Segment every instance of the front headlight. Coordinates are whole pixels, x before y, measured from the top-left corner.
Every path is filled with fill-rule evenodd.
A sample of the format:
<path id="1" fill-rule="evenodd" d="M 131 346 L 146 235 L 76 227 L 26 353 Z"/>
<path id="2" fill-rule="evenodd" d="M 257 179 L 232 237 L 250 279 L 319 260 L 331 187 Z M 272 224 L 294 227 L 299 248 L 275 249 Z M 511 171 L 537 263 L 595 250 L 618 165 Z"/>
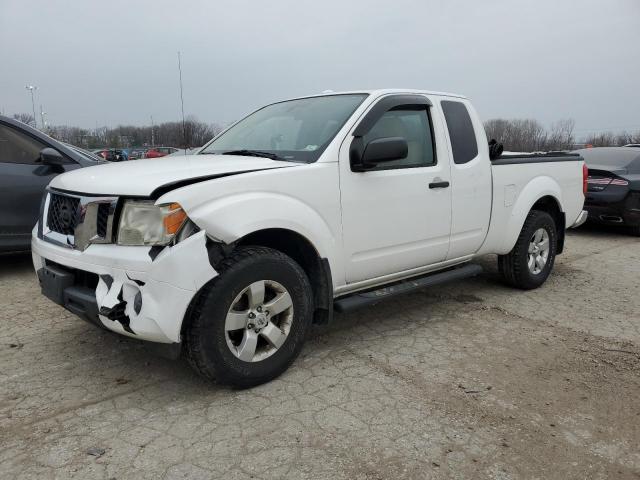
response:
<path id="1" fill-rule="evenodd" d="M 186 214 L 178 202 L 164 205 L 154 205 L 153 201 L 127 200 L 124 205 L 120 218 L 117 240 L 118 245 L 166 245 L 172 241 L 188 219 Z"/>

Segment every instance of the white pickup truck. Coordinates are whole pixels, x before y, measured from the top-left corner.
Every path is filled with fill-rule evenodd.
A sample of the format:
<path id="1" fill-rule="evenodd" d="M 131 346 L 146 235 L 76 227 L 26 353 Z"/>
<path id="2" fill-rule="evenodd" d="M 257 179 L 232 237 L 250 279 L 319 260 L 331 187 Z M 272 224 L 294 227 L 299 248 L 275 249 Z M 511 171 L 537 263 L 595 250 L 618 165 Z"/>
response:
<path id="1" fill-rule="evenodd" d="M 95 166 L 59 175 L 50 184 L 32 240 L 33 260 L 44 295 L 88 321 L 126 336 L 166 344 L 184 353 L 198 373 L 224 383 L 251 387 L 283 373 L 300 351 L 311 322 L 328 322 L 334 311 L 348 311 L 409 290 L 478 273 L 479 267 L 470 263 L 476 256 L 498 254 L 499 269 L 508 285 L 528 289 L 540 286 L 551 272 L 555 256 L 563 251 L 565 229 L 585 221 L 583 209 L 586 173 L 581 156 L 560 154 L 501 157 L 491 160 L 483 125 L 467 98 L 457 95 L 411 90 L 378 90 L 328 94 L 292 99 L 263 107 L 231 126 L 194 155 Z"/>

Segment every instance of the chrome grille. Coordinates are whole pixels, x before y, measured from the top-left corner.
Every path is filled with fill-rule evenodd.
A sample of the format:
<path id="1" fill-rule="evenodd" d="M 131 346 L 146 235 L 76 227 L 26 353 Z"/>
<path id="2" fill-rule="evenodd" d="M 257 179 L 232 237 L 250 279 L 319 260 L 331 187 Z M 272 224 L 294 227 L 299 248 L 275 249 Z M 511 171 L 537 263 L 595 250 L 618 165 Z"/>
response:
<path id="1" fill-rule="evenodd" d="M 73 235 L 80 216 L 79 211 L 80 199 L 76 197 L 63 196 L 56 194 L 52 194 L 50 200 L 47 218 L 47 225 L 51 231 L 57 232 L 64 235 Z"/>
<path id="2" fill-rule="evenodd" d="M 117 197 L 106 197 L 86 196 L 49 191 L 43 211 L 43 216 L 41 220 L 42 230 L 41 238 L 52 243 L 74 249 L 84 250 L 91 244 L 102 243 L 112 243 L 114 215 L 117 203 Z"/>
<path id="3" fill-rule="evenodd" d="M 98 205 L 97 220 L 97 235 L 101 237 L 106 237 L 108 232 L 110 209 L 110 204 L 106 203 L 101 203 Z"/>

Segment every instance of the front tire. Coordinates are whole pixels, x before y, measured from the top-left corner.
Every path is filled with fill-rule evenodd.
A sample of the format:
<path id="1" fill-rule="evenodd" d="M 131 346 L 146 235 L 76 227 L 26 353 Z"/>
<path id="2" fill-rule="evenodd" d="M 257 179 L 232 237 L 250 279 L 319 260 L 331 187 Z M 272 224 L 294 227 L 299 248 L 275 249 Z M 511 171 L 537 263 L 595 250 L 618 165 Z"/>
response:
<path id="1" fill-rule="evenodd" d="M 203 287 L 187 318 L 188 322 L 184 336 L 186 356 L 193 368 L 204 377 L 222 383 L 244 388 L 262 384 L 276 377 L 285 371 L 298 355 L 306 338 L 312 318 L 312 290 L 306 274 L 294 260 L 277 250 L 258 246 L 238 248 L 218 265 L 219 275 Z"/>
<path id="2" fill-rule="evenodd" d="M 553 267 L 557 250 L 557 232 L 554 220 L 547 212 L 532 210 L 527 217 L 515 245 L 509 254 L 498 256 L 498 263 L 499 270 L 505 282 L 514 287 L 524 289 L 533 289 L 539 287 L 546 281 Z"/>

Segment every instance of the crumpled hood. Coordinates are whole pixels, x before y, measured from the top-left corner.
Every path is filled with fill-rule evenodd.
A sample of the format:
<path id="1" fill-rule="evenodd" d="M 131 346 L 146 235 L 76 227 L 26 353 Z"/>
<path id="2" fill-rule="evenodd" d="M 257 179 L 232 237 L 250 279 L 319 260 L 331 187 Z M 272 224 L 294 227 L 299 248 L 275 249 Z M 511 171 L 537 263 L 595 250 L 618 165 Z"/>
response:
<path id="1" fill-rule="evenodd" d="M 55 177 L 49 185 L 54 188 L 73 192 L 104 195 L 150 196 L 158 188 L 212 178 L 260 170 L 296 166 L 300 164 L 263 158 L 229 155 L 189 155 L 187 156 L 171 156 L 158 158 L 109 163 L 75 170 Z"/>

